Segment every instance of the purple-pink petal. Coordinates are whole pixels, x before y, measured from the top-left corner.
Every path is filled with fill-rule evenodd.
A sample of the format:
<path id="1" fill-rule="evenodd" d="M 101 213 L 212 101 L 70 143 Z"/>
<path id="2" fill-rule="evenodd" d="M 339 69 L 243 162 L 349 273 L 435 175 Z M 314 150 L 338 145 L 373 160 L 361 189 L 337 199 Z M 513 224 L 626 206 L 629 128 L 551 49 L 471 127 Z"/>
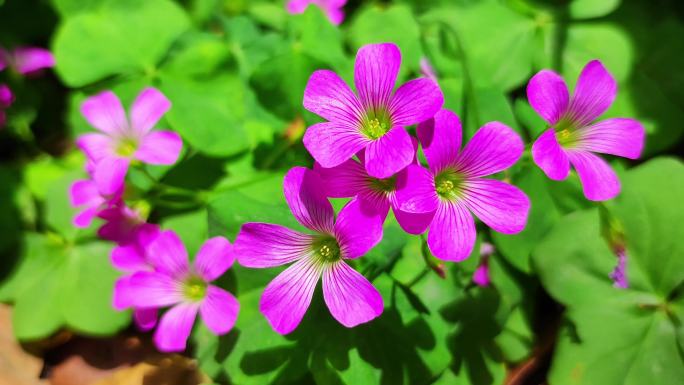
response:
<path id="1" fill-rule="evenodd" d="M 320 175 L 328 197 L 340 198 L 351 197 L 355 196 L 368 189 L 368 175 L 363 165 L 354 159 L 350 159 L 337 166 L 330 168 L 325 168 L 316 163 L 313 170 Z"/>
<path id="2" fill-rule="evenodd" d="M 313 240 L 313 236 L 295 231 L 279 225 L 263 223 L 248 223 L 243 224 L 234 244 L 234 252 L 240 265 L 247 267 L 258 268 L 278 266 L 298 260 L 310 253 Z"/>
<path id="3" fill-rule="evenodd" d="M 202 300 L 199 311 L 202 319 L 210 331 L 217 335 L 221 335 L 230 331 L 233 327 L 237 318 L 240 306 L 236 298 L 230 293 L 216 286 L 209 285 L 204 299 Z"/>
<path id="4" fill-rule="evenodd" d="M 422 57 L 419 62 L 420 71 L 423 76 L 436 82 L 437 82 L 437 76 L 436 72 L 427 58 L 423 57 Z"/>
<path id="5" fill-rule="evenodd" d="M 85 118 L 92 126 L 101 131 L 115 137 L 119 137 L 128 133 L 128 124 L 125 111 L 118 97 L 112 91 L 105 91 L 88 98 L 81 104 L 81 112 Z"/>
<path id="6" fill-rule="evenodd" d="M 147 134 L 143 137 L 134 156 L 137 159 L 148 164 L 159 165 L 169 165 L 173 164 L 178 160 L 182 147 L 182 139 L 178 133 L 170 131 L 155 131 Z"/>
<path id="7" fill-rule="evenodd" d="M 472 251 L 476 238 L 476 231 L 474 221 L 472 215 L 464 205 L 457 203 L 442 200 L 430 226 L 427 243 L 432 254 L 439 259 L 447 261 L 459 262 L 468 258 Z"/>
<path id="8" fill-rule="evenodd" d="M 50 68 L 55 65 L 55 61 L 54 57 L 50 51 L 46 49 L 35 47 L 21 47 L 15 49 L 12 54 L 13 58 L 13 64 L 18 73 L 25 75 L 30 74 L 45 68 Z"/>
<path id="9" fill-rule="evenodd" d="M 299 223 L 312 230 L 320 232 L 331 232 L 333 228 L 335 215 L 332 206 L 326 196 L 322 181 L 320 177 L 316 172 L 304 167 L 294 167 L 288 171 L 284 178 L 283 186 L 285 198 L 291 211 Z"/>
<path id="10" fill-rule="evenodd" d="M 434 178 L 432 174 L 426 169 L 421 166 L 412 164 L 406 168 L 404 172 L 398 174 L 397 181 L 396 200 L 400 210 L 410 213 L 434 213 L 437 209 L 440 201 L 435 189 Z"/>
<path id="11" fill-rule="evenodd" d="M 617 82 L 599 60 L 593 60 L 586 65 L 579 76 L 577 84 L 567 112 L 567 117 L 574 123 L 576 127 L 582 127 L 591 123 L 608 109 L 614 100 L 617 93 Z"/>
<path id="12" fill-rule="evenodd" d="M 131 126 L 132 132 L 136 133 L 138 137 L 142 137 L 148 133 L 161 118 L 171 107 L 171 102 L 158 90 L 149 86 L 139 93 L 132 105 L 130 114 L 131 120 Z"/>
<path id="13" fill-rule="evenodd" d="M 369 175 L 381 179 L 388 178 L 392 176 L 410 164 L 411 164 L 415 156 L 415 152 L 412 140 L 410 136 L 403 127 L 396 126 L 381 137 L 373 141 L 366 147 L 365 156 L 365 167 Z"/>
<path id="14" fill-rule="evenodd" d="M 433 117 L 440 109 L 444 102 L 444 98 L 438 85 L 433 80 L 425 78 L 418 78 L 405 83 L 397 89 L 390 102 L 389 110 L 393 126 L 408 126 L 419 123 Z"/>
<path id="15" fill-rule="evenodd" d="M 622 289 L 628 289 L 629 285 L 627 274 L 627 255 L 626 250 L 622 249 L 617 251 L 617 255 L 618 261 L 616 266 L 609 276 L 613 282 L 614 287 Z"/>
<path id="16" fill-rule="evenodd" d="M 96 163 L 93 178 L 100 192 L 104 195 L 114 195 L 123 191 L 124 186 L 124 182 L 130 163 L 130 159 L 114 156 L 110 156 L 102 159 Z"/>
<path id="17" fill-rule="evenodd" d="M 583 150 L 619 156 L 631 159 L 636 159 L 640 157 L 644 144 L 645 130 L 639 121 L 633 119 L 623 118 L 611 118 L 596 123 L 590 126 L 577 130 L 580 137 L 578 147 Z"/>
<path id="18" fill-rule="evenodd" d="M 398 223 L 403 230 L 410 234 L 416 235 L 424 233 L 431 223 L 434 216 L 434 212 L 424 213 L 410 213 L 403 211 L 396 206 L 393 206 L 393 213 Z"/>
<path id="19" fill-rule="evenodd" d="M 442 109 L 435 114 L 433 118 L 419 124 L 416 131 L 431 170 L 438 172 L 449 166 L 453 165 L 456 162 L 461 145 L 462 137 L 462 129 L 460 120 L 458 116 L 450 110 Z"/>
<path id="20" fill-rule="evenodd" d="M 459 156 L 457 162 L 457 168 L 464 173 L 470 176 L 477 177 L 490 175 L 504 170 L 510 167 L 519 159 L 523 152 L 524 148 L 524 144 L 520 136 L 511 128 L 499 122 L 489 122 L 479 129 L 465 147 Z"/>
<path id="21" fill-rule="evenodd" d="M 114 139 L 107 135 L 99 133 L 87 133 L 79 136 L 76 141 L 77 146 L 83 151 L 90 160 L 97 162 L 106 157 L 115 157 L 115 148 L 116 144 Z"/>
<path id="22" fill-rule="evenodd" d="M 384 43 L 380 44 L 369 44 L 362 47 L 358 50 L 355 61 L 354 82 L 362 104 L 366 109 L 381 108 L 385 108 L 389 105 L 401 63 L 401 54 L 398 47 L 394 44 L 390 43 Z"/>
<path id="23" fill-rule="evenodd" d="M 617 176 L 608 163 L 598 156 L 586 151 L 568 151 L 567 156 L 577 172 L 582 184 L 584 194 L 587 199 L 594 201 L 602 201 L 611 199 L 618 195 L 620 191 L 620 182 Z"/>
<path id="24" fill-rule="evenodd" d="M 383 214 L 378 212 L 373 205 L 365 204 L 363 200 L 356 198 L 345 205 L 340 212 L 335 225 L 334 234 L 340 247 L 342 258 L 356 258 L 362 256 L 376 245 L 382 239 L 383 225 L 387 211 Z"/>
<path id="25" fill-rule="evenodd" d="M 562 77 L 554 72 L 549 70 L 542 70 L 533 76 L 530 80 L 527 86 L 527 94 L 529 103 L 538 114 L 551 125 L 555 125 L 561 118 L 568 108 L 569 100 L 569 92 L 566 84 Z"/>
<path id="26" fill-rule="evenodd" d="M 473 282 L 477 285 L 481 287 L 485 287 L 489 286 L 491 281 L 490 278 L 489 268 L 487 263 L 481 263 L 476 269 L 472 277 Z"/>
<path id="27" fill-rule="evenodd" d="M 329 121 L 346 125 L 350 127 L 360 127 L 362 118 L 364 114 L 363 109 L 358 99 L 346 83 L 334 72 L 327 70 L 318 70 L 313 73 L 309 79 L 304 92 L 303 104 L 306 109 L 320 116 Z"/>
<path id="28" fill-rule="evenodd" d="M 14 95 L 9 87 L 5 84 L 0 84 L 0 108 L 7 108 L 13 103 L 14 99 Z"/>
<path id="29" fill-rule="evenodd" d="M 185 350 L 187 341 L 189 337 L 200 305 L 196 303 L 180 303 L 167 311 L 162 316 L 154 336 L 154 341 L 157 348 L 163 352 L 179 352 Z"/>
<path id="30" fill-rule="evenodd" d="M 313 258 L 303 258 L 298 261 L 281 273 L 272 281 L 268 284 L 263 293 L 260 302 L 260 309 L 274 330 L 281 334 L 287 334 L 293 331 L 301 321 L 309 306 L 317 283 L 323 268 L 321 264 Z"/>
<path id="31" fill-rule="evenodd" d="M 134 309 L 133 316 L 134 321 L 139 330 L 144 332 L 151 330 L 156 326 L 158 319 L 158 309 L 154 308 L 137 308 L 139 309 Z"/>
<path id="32" fill-rule="evenodd" d="M 536 165 L 541 168 L 548 177 L 553 180 L 562 180 L 568 177 L 570 166 L 567 154 L 558 142 L 553 127 L 540 135 L 533 145 L 531 151 L 533 159 Z"/>
<path id="33" fill-rule="evenodd" d="M 185 276 L 189 272 L 188 259 L 188 255 L 185 247 L 176 233 L 170 230 L 164 230 L 149 245 L 147 250 L 148 260 L 157 270 L 165 274 L 178 278 Z"/>
<path id="34" fill-rule="evenodd" d="M 113 266 L 117 269 L 123 271 L 134 272 L 147 269 L 149 265 L 146 260 L 144 249 L 135 243 L 124 245 L 118 245 L 113 248 L 110 257 Z"/>
<path id="35" fill-rule="evenodd" d="M 183 301 L 182 284 L 168 275 L 158 272 L 144 271 L 133 273 L 129 281 L 128 286 L 132 306 L 137 307 L 148 308 L 153 307 L 157 308 L 172 305 Z"/>
<path id="36" fill-rule="evenodd" d="M 194 269 L 206 282 L 210 282 L 218 278 L 230 268 L 234 262 L 235 258 L 233 247 L 227 239 L 223 237 L 218 236 L 208 239 L 204 243 L 198 252 L 194 261 Z"/>
<path id="37" fill-rule="evenodd" d="M 133 304 L 133 300 L 131 294 L 130 285 L 131 275 L 127 275 L 118 278 L 114 283 L 112 303 L 112 307 L 116 310 L 121 311 L 131 307 Z"/>
<path id="38" fill-rule="evenodd" d="M 342 260 L 326 266 L 323 272 L 322 284 L 324 300 L 334 318 L 346 327 L 350 328 L 369 321 L 379 316 L 384 308 L 383 300 L 380 294 L 366 278 L 348 265 Z"/>
<path id="39" fill-rule="evenodd" d="M 349 125 L 345 123 L 333 122 L 316 123 L 309 127 L 304 134 L 303 141 L 304 145 L 314 159 L 324 167 L 330 168 L 338 165 L 351 158 L 353 155 L 367 146 L 370 140 L 363 135 L 358 128 Z"/>
<path id="40" fill-rule="evenodd" d="M 530 205 L 529 199 L 523 191 L 516 187 L 498 180 L 480 178 L 467 181 L 463 198 L 463 203 L 483 222 L 496 231 L 506 234 L 514 234 L 524 230 L 527 221 Z"/>

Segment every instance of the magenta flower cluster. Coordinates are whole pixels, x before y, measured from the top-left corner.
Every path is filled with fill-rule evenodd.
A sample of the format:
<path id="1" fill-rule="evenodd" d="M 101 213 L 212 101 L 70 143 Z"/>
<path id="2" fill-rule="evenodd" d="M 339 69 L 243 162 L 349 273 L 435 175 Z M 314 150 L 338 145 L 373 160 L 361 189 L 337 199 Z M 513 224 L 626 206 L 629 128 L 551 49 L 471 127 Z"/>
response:
<path id="1" fill-rule="evenodd" d="M 210 283 L 225 273 L 234 261 L 233 246 L 224 237 L 215 237 L 205 242 L 190 266 L 185 247 L 176 234 L 169 230 L 163 231 L 157 225 L 146 222 L 140 212 L 126 205 L 125 198 L 126 185 L 125 180 L 129 167 L 142 164 L 157 165 L 170 165 L 176 163 L 182 148 L 182 141 L 176 132 L 152 129 L 171 106 L 171 102 L 157 89 L 145 88 L 133 102 L 128 118 L 118 97 L 109 90 L 89 98 L 80 106 L 83 117 L 100 132 L 83 134 L 77 140 L 77 144 L 86 155 L 88 179 L 76 181 L 70 191 L 72 204 L 81 209 L 74 219 L 75 227 L 88 227 L 96 217 L 104 221 L 97 233 L 100 237 L 117 243 L 110 254 L 113 266 L 125 274 L 115 283 L 113 306 L 119 310 L 133 308 L 135 322 L 142 331 L 157 328 L 153 339 L 161 351 L 183 351 L 198 312 L 210 331 L 219 334 L 228 333 L 237 318 L 239 304 L 233 295 Z M 170 307 L 158 321 L 158 310 L 171 306 Z"/>
<path id="2" fill-rule="evenodd" d="M 46 49 L 35 47 L 19 47 L 12 50 L 6 50 L 0 46 L 0 71 L 9 68 L 15 72 L 23 76 L 35 76 L 44 69 L 53 67 L 55 64 L 54 56 Z M 4 127 L 7 117 L 6 110 L 13 104 L 15 97 L 13 92 L 7 84 L 0 83 L 0 128 Z"/>
<path id="3" fill-rule="evenodd" d="M 133 308 L 136 324 L 145 331 L 156 327 L 154 340 L 161 351 L 183 350 L 198 313 L 211 332 L 225 334 L 234 326 L 240 306 L 233 295 L 212 284 L 236 261 L 250 269 L 290 265 L 265 287 L 259 308 L 275 331 L 284 335 L 296 329 L 309 307 L 320 279 L 324 301 L 334 318 L 348 328 L 376 319 L 384 310 L 383 298 L 370 281 L 354 269 L 354 263 L 382 240 L 384 223 L 390 211 L 408 234 L 427 234 L 427 246 L 433 255 L 443 261 L 461 262 L 472 254 L 476 238 L 475 217 L 496 232 L 515 234 L 525 229 L 531 202 L 522 190 L 494 177 L 514 165 L 526 150 L 522 138 L 511 128 L 499 122 L 486 123 L 464 144 L 460 117 L 443 107 L 444 98 L 429 62 L 421 63 L 426 76 L 395 87 L 401 64 L 401 53 L 395 44 L 369 44 L 358 50 L 354 71 L 355 92 L 334 72 L 322 69 L 312 74 L 304 92 L 303 106 L 325 120 L 308 127 L 302 142 L 315 160 L 314 168 L 294 167 L 286 173 L 283 184 L 284 196 L 293 216 L 306 232 L 268 223 L 245 223 L 232 246 L 224 237 L 211 238 L 203 245 L 190 265 L 185 247 L 177 235 L 145 221 L 142 214 L 125 204 L 127 170 L 140 164 L 167 165 L 177 162 L 183 144 L 175 132 L 152 129 L 172 104 L 155 88 L 144 89 L 132 104 L 129 117 L 113 92 L 104 92 L 85 100 L 80 111 L 99 132 L 82 135 L 77 142 L 87 156 L 88 179 L 75 182 L 71 191 L 72 203 L 82 209 L 73 222 L 80 227 L 88 226 L 95 217 L 105 221 L 97 234 L 116 243 L 111 255 L 113 266 L 125 273 L 116 283 L 113 304 L 116 309 Z M 533 159 L 553 180 L 566 178 L 571 163 L 578 172 L 588 200 L 611 199 L 620 189 L 613 171 L 594 152 L 637 158 L 643 145 L 643 127 L 633 119 L 613 119 L 592 123 L 610 104 L 615 94 L 615 81 L 596 60 L 585 67 L 572 100 L 560 76 L 544 70 L 533 77 L 528 87 L 529 102 L 551 126 L 532 146 Z M 481 259 L 472 281 L 479 286 L 490 286 L 489 261 L 495 249 L 485 242 L 479 251 Z M 624 257 L 613 277 L 626 287 Z M 337 214 L 328 198 L 351 198 Z M 417 159 L 421 150 L 428 164 L 425 168 Z M 410 135 L 406 128 L 415 125 L 417 138 Z M 159 321 L 157 313 L 169 306 Z M 291 1 L 291 8 L 306 3 Z"/>

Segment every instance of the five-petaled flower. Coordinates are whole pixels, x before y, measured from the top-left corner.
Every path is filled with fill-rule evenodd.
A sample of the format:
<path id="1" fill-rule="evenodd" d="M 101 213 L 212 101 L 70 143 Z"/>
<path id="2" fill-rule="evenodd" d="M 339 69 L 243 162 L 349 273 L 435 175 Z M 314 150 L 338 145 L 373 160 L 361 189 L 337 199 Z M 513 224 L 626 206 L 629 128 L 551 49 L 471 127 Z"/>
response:
<path id="1" fill-rule="evenodd" d="M 428 245 L 432 253 L 438 258 L 450 261 L 462 261 L 470 255 L 476 238 L 475 224 L 471 212 L 490 227 L 499 232 L 510 234 L 520 232 L 526 224 L 530 203 L 526 195 L 518 188 L 502 181 L 482 177 L 500 172 L 514 164 L 522 154 L 524 145 L 520 137 L 510 128 L 498 122 L 489 122 L 479 129 L 461 152 L 461 125 L 457 115 L 447 110 L 440 110 L 434 118 L 419 125 L 417 130 L 430 170 L 417 165 L 410 165 L 405 174 L 399 175 L 397 197 L 402 211 L 417 213 L 432 213 L 433 218 L 429 226 Z"/>
<path id="2" fill-rule="evenodd" d="M 563 180 L 568 176 L 571 163 L 579 175 L 586 198 L 590 200 L 601 201 L 615 197 L 620 192 L 620 183 L 615 173 L 606 162 L 594 153 L 608 154 L 636 160 L 640 156 L 644 143 L 644 128 L 637 120 L 625 118 L 612 118 L 597 122 L 593 122 L 610 107 L 617 93 L 617 83 L 598 59 L 587 63 L 580 75 L 572 98 L 570 98 L 566 82 L 557 74 L 548 70 L 542 70 L 531 79 L 527 87 L 528 99 L 531 105 L 552 127 L 543 133 L 535 142 L 532 148 L 534 162 L 553 180 Z"/>
<path id="3" fill-rule="evenodd" d="M 235 241 L 235 251 L 240 264 L 247 267 L 260 268 L 277 266 L 293 262 L 291 266 L 276 277 L 266 288 L 261 298 L 260 309 L 276 332 L 287 334 L 294 330 L 300 322 L 309 306 L 318 280 L 322 276 L 323 297 L 333 317 L 346 327 L 352 327 L 369 321 L 380 315 L 384 307 L 382 297 L 367 279 L 348 265 L 344 260 L 360 257 L 377 244 L 381 238 L 382 217 L 365 212 L 358 199 L 352 200 L 341 210 L 337 219 L 322 187 L 323 182 L 316 172 L 302 167 L 295 167 L 286 174 L 284 181 L 284 193 L 287 202 L 296 220 L 316 234 L 306 234 L 273 224 L 261 223 L 248 223 L 243 225 Z"/>
<path id="4" fill-rule="evenodd" d="M 112 91 L 106 91 L 87 99 L 81 106 L 81 112 L 88 122 L 102 133 L 83 134 L 77 140 L 78 146 L 86 153 L 93 168 L 93 178 L 102 194 L 111 194 L 121 189 L 131 161 L 136 160 L 155 165 L 167 165 L 175 163 L 181 151 L 182 143 L 180 136 L 173 131 L 150 131 L 171 105 L 168 99 L 159 91 L 153 88 L 146 88 L 138 95 L 131 108 L 129 121 L 118 97 Z"/>
<path id="5" fill-rule="evenodd" d="M 154 271 L 139 271 L 131 276 L 126 288 L 130 305 L 137 309 L 154 309 L 173 306 L 162 315 L 154 337 L 155 345 L 162 351 L 183 351 L 198 312 L 208 329 L 218 335 L 225 334 L 231 330 L 236 320 L 239 309 L 239 303 L 232 294 L 210 283 L 222 275 L 234 262 L 233 246 L 224 237 L 215 237 L 208 240 L 203 244 L 196 256 L 192 267 L 188 262 L 188 255 L 184 245 L 174 232 L 167 230 L 160 233 L 147 247 L 147 260 L 154 267 Z"/>
<path id="6" fill-rule="evenodd" d="M 310 4 L 318 6 L 333 24 L 338 25 L 344 20 L 344 13 L 343 8 L 347 1 L 348 0 L 290 0 L 287 4 L 287 11 L 292 14 L 302 14 Z"/>
<path id="7" fill-rule="evenodd" d="M 303 105 L 308 110 L 328 120 L 308 128 L 303 139 L 305 146 L 317 162 L 327 168 L 334 167 L 346 161 L 361 150 L 365 148 L 365 167 L 369 175 L 378 178 L 389 178 L 412 162 L 415 152 L 411 139 L 405 128 L 430 118 L 440 109 L 443 103 L 443 95 L 435 82 L 426 78 L 414 79 L 402 85 L 394 93 L 394 89 L 401 62 L 401 53 L 395 44 L 373 44 L 360 47 L 355 60 L 354 81 L 358 98 L 338 75 L 328 70 L 320 70 L 313 73 L 305 89 Z"/>

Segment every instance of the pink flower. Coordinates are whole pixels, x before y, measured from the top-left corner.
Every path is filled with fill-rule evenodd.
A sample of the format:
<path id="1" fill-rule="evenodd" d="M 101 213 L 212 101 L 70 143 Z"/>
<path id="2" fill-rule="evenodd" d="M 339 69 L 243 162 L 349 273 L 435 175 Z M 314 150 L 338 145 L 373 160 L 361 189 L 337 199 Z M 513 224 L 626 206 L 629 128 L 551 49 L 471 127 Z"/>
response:
<path id="1" fill-rule="evenodd" d="M 120 203 L 123 190 L 123 186 L 116 190 L 110 193 L 105 193 L 101 191 L 96 183 L 93 180 L 88 179 L 84 180 L 78 180 L 73 183 L 70 189 L 70 197 L 71 205 L 75 207 L 82 207 L 81 211 L 74 217 L 73 222 L 74 226 L 82 228 L 88 227 L 99 213 Z"/>
<path id="2" fill-rule="evenodd" d="M 553 180 L 563 180 L 568 176 L 571 163 L 579 175 L 586 199 L 597 201 L 607 200 L 616 196 L 620 190 L 620 183 L 615 173 L 606 162 L 594 153 L 603 153 L 636 160 L 640 156 L 644 143 L 644 128 L 637 120 L 624 118 L 612 118 L 597 122 L 593 122 L 610 107 L 617 93 L 617 84 L 611 75 L 597 59 L 586 64 L 579 77 L 574 94 L 570 99 L 566 82 L 557 74 L 548 70 L 542 70 L 531 79 L 527 87 L 528 100 L 531 105 L 552 127 L 543 133 L 535 142 L 532 148 L 534 162 Z"/>
<path id="3" fill-rule="evenodd" d="M 429 226 L 428 245 L 432 253 L 439 259 L 450 261 L 462 261 L 470 255 L 476 238 L 475 224 L 471 212 L 490 227 L 497 231 L 508 234 L 520 232 L 526 224 L 530 203 L 526 195 L 516 187 L 498 180 L 483 177 L 497 173 L 513 165 L 521 155 L 524 147 L 522 140 L 512 129 L 498 122 L 489 122 L 479 130 L 461 152 L 461 126 L 458 117 L 452 111 L 440 110 L 434 118 L 419 125 L 417 132 L 429 165 L 429 171 L 418 165 L 410 165 L 404 175 L 400 175 L 397 182 L 400 187 L 396 193 L 402 211 L 417 213 L 429 213 L 434 215 Z"/>
<path id="4" fill-rule="evenodd" d="M 175 163 L 181 151 L 182 143 L 180 136 L 173 131 L 150 131 L 171 105 L 168 99 L 160 92 L 153 88 L 146 88 L 138 95 L 131 108 L 129 121 L 119 99 L 109 90 L 87 99 L 81 106 L 81 112 L 88 122 L 102 133 L 81 134 L 76 143 L 87 155 L 93 169 L 93 178 L 100 190 L 107 195 L 122 188 L 127 171 L 131 161 L 136 160 L 155 165 L 167 165 Z"/>
<path id="5" fill-rule="evenodd" d="M 0 127 L 4 126 L 6 120 L 6 116 L 4 110 L 9 107 L 13 103 L 14 99 L 14 95 L 9 87 L 5 84 L 0 84 Z"/>
<path id="6" fill-rule="evenodd" d="M 478 266 L 473 274 L 472 281 L 477 285 L 482 287 L 486 287 L 490 285 L 491 281 L 490 277 L 489 264 L 489 259 L 494 251 L 494 247 L 491 243 L 483 242 L 480 246 L 480 261 Z"/>
<path id="7" fill-rule="evenodd" d="M 211 238 L 204 243 L 196 256 L 192 267 L 188 263 L 188 254 L 182 242 L 174 232 L 168 230 L 160 233 L 148 246 L 147 258 L 154 267 L 155 271 L 139 271 L 131 276 L 126 289 L 133 307 L 137 309 L 154 309 L 173 306 L 162 315 L 154 337 L 155 344 L 160 351 L 183 351 L 198 312 L 208 329 L 219 336 L 230 331 L 234 325 L 239 311 L 239 303 L 231 293 L 209 283 L 220 277 L 234 262 L 233 247 L 224 237 Z"/>
<path id="8" fill-rule="evenodd" d="M 404 128 L 432 117 L 444 103 L 442 93 L 434 81 L 424 78 L 411 80 L 393 92 L 401 61 L 400 51 L 395 44 L 368 44 L 359 49 L 355 62 L 354 81 L 358 94 L 358 98 L 339 76 L 332 71 L 320 70 L 313 73 L 305 89 L 303 105 L 306 109 L 328 120 L 308 128 L 303 139 L 304 145 L 318 163 L 327 168 L 338 166 L 365 148 L 365 167 L 369 175 L 381 179 L 390 177 L 411 163 L 415 153 L 411 138 Z"/>
<path id="9" fill-rule="evenodd" d="M 0 71 L 7 67 L 14 69 L 17 72 L 23 75 L 31 75 L 36 73 L 43 69 L 53 67 L 55 64 L 55 60 L 51 52 L 45 49 L 36 47 L 19 47 L 11 51 L 7 51 L 1 48 L 0 49 Z"/>
<path id="10" fill-rule="evenodd" d="M 284 193 L 287 202 L 296 220 L 316 234 L 306 234 L 273 224 L 261 223 L 248 223 L 243 225 L 235 243 L 235 250 L 238 260 L 243 266 L 257 268 L 272 267 L 294 262 L 291 266 L 276 277 L 266 288 L 261 298 L 260 309 L 276 332 L 286 334 L 294 330 L 300 322 L 309 306 L 318 280 L 322 276 L 323 297 L 333 317 L 346 327 L 352 327 L 369 321 L 380 315 L 384 307 L 382 297 L 367 279 L 349 266 L 344 260 L 357 258 L 363 255 L 380 241 L 382 230 L 382 218 L 365 211 L 359 199 L 352 200 L 341 210 L 337 219 L 330 203 L 324 193 L 323 182 L 317 173 L 302 167 L 295 167 L 288 172 L 284 181 Z"/>
<path id="11" fill-rule="evenodd" d="M 299 14 L 304 13 L 307 7 L 311 4 L 318 6 L 326 15 L 333 24 L 338 25 L 344 20 L 344 12 L 342 9 L 348 0 L 290 0 L 287 4 L 287 11 L 291 14 Z"/>
<path id="12" fill-rule="evenodd" d="M 618 263 L 614 270 L 610 273 L 609 277 L 613 280 L 614 287 L 622 289 L 628 288 L 629 286 L 627 275 L 627 254 L 625 248 L 618 248 L 616 251 L 616 255 L 618 259 Z"/>
<path id="13" fill-rule="evenodd" d="M 436 73 L 434 69 L 426 57 L 422 57 L 419 62 L 421 75 L 430 79 L 436 82 L 437 82 L 437 77 Z"/>
<path id="14" fill-rule="evenodd" d="M 363 165 L 365 157 L 364 150 L 357 154 L 359 161 L 350 159 L 333 168 L 322 168 L 317 162 L 314 169 L 321 176 L 327 197 L 340 198 L 350 198 L 355 197 L 359 200 L 359 204 L 370 212 L 379 216 L 384 221 L 391 207 L 398 222 L 405 231 L 412 234 L 419 234 L 424 232 L 432 219 L 432 215 L 408 213 L 400 210 L 396 197 L 397 181 L 397 175 L 383 179 L 375 178 L 369 175 Z M 415 148 L 418 144 L 417 140 L 413 138 Z M 404 168 L 398 175 L 407 172 Z M 418 164 L 415 156 L 414 163 Z"/>

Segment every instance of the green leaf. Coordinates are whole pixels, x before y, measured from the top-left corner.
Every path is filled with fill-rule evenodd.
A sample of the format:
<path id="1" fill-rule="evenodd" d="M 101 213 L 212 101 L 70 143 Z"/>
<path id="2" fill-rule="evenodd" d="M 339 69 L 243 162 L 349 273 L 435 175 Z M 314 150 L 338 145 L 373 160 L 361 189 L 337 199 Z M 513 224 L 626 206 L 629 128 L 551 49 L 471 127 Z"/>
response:
<path id="1" fill-rule="evenodd" d="M 573 0 L 570 4 L 569 9 L 570 15 L 575 19 L 583 19 L 600 17 L 608 15 L 619 7 L 622 0 Z"/>
<path id="2" fill-rule="evenodd" d="M 97 7 L 66 18 L 57 31 L 53 46 L 57 64 L 56 71 L 66 84 L 76 87 L 88 84 L 108 76 L 126 73 L 153 73 L 157 65 L 176 38 L 188 28 L 189 22 L 183 10 L 173 2 L 166 0 L 149 0 L 142 2 L 135 0 L 107 0 Z"/>
<path id="3" fill-rule="evenodd" d="M 537 36 L 541 31 L 541 25 L 534 19 L 516 12 L 502 2 L 491 0 L 486 0 L 478 3 L 434 9 L 424 16 L 426 21 L 435 20 L 445 24 L 451 32 L 456 34 L 458 43 L 461 47 L 463 59 L 467 62 L 466 73 L 477 88 L 496 88 L 508 91 L 522 84 L 529 78 L 536 52 L 541 49 Z"/>
<path id="4" fill-rule="evenodd" d="M 404 5 L 391 5 L 386 7 L 377 5 L 372 5 L 362 9 L 353 19 L 349 28 L 348 35 L 352 48 L 356 50 L 365 44 L 393 42 L 398 46 L 402 54 L 402 64 L 401 73 L 406 73 L 406 69 L 417 69 L 422 52 L 420 44 L 420 30 L 410 8 Z"/>
<path id="5" fill-rule="evenodd" d="M 253 147 L 259 142 L 270 138 L 278 121 L 267 113 L 263 112 L 251 93 L 237 76 L 230 74 L 219 75 L 208 81 L 197 81 L 173 74 L 162 73 L 160 89 L 173 102 L 173 106 L 165 116 L 173 129 L 182 135 L 183 139 L 199 151 L 207 155 L 218 156 L 233 155 Z"/>
<path id="6" fill-rule="evenodd" d="M 622 28 L 614 24 L 602 23 L 582 23 L 580 24 L 571 24 L 567 32 L 567 42 L 562 54 L 563 64 L 563 75 L 569 86 L 574 86 L 581 71 L 589 61 L 599 59 L 620 84 L 628 78 L 631 73 L 634 57 L 634 50 L 630 38 Z M 549 49 L 554 45 L 546 44 Z"/>
<path id="7" fill-rule="evenodd" d="M 57 239 L 37 234 L 29 233 L 25 238 L 26 250 L 21 264 L 10 278 L 1 288 L 2 296 L 14 302 L 13 322 L 16 338 L 23 340 L 31 340 L 46 337 L 55 332 L 59 327 L 65 326 L 82 333 L 96 335 L 111 335 L 127 325 L 129 321 L 129 314 L 125 312 L 117 312 L 111 306 L 111 299 L 114 281 L 119 275 L 111 266 L 108 260 L 111 244 L 103 242 L 93 242 L 80 245 L 66 244 Z"/>
<path id="8" fill-rule="evenodd" d="M 558 223 L 550 234 L 534 251 L 533 258 L 543 284 L 553 297 L 568 307 L 568 317 L 573 321 L 575 328 L 567 327 L 561 338 L 550 374 L 550 382 L 558 384 L 672 384 L 684 377 L 684 365 L 677 342 L 677 334 L 682 324 L 668 314 L 679 293 L 678 289 L 684 280 L 684 264 L 679 256 L 684 252 L 677 226 L 684 220 L 684 211 L 678 203 L 684 193 L 684 168 L 681 162 L 669 159 L 655 159 L 627 173 L 623 180 L 623 192 L 609 208 L 623 227 L 627 254 L 627 274 L 631 288 L 622 290 L 613 287 L 608 275 L 618 260 L 600 234 L 598 212 L 593 210 L 570 214 Z"/>
<path id="9" fill-rule="evenodd" d="M 496 232 L 491 233 L 497 249 L 512 265 L 526 273 L 531 272 L 530 259 L 530 254 L 533 249 L 544 237 L 561 216 L 553 200 L 548 187 L 549 182 L 545 174 L 533 164 L 528 164 L 513 178 L 513 184 L 523 190 L 532 203 L 526 226 L 522 232 L 514 235 L 509 235 Z"/>
<path id="10" fill-rule="evenodd" d="M 325 63 L 334 68 L 345 68 L 345 64 L 351 64 L 344 53 L 342 42 L 342 35 L 339 29 L 331 23 L 323 13 L 320 8 L 310 5 L 302 15 L 294 15 L 291 20 L 292 28 L 290 35 L 294 37 L 302 47 L 303 52 L 315 59 Z"/>
<path id="11" fill-rule="evenodd" d="M 170 57 L 163 67 L 165 73 L 190 77 L 197 77 L 208 76 L 219 70 L 221 66 L 227 62 L 230 57 L 230 53 L 229 48 L 221 38 L 213 34 L 206 33 L 192 32 L 182 36 L 177 43 L 179 46 L 174 55 Z"/>

